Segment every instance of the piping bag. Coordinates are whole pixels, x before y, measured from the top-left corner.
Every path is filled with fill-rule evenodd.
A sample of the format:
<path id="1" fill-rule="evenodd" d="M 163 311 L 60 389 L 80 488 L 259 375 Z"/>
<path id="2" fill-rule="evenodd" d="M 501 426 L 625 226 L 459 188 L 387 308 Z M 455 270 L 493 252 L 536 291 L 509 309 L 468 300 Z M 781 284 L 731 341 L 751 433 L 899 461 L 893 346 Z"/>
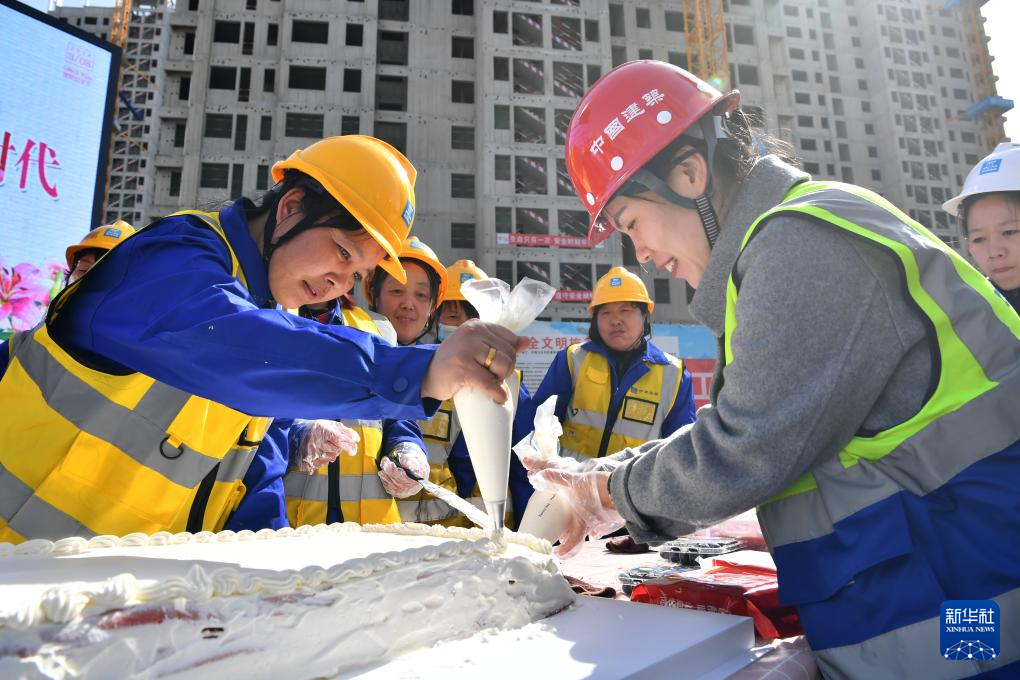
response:
<path id="1" fill-rule="evenodd" d="M 454 407 L 457 412 L 484 504 L 494 529 L 501 533 L 504 527 L 511 450 L 512 430 L 516 400 L 504 381 L 503 389 L 507 391 L 507 401 L 500 406 L 482 392 L 470 387 L 460 389 L 453 397 Z M 532 323 L 554 297 L 555 289 L 548 284 L 525 277 L 511 290 L 508 284 L 498 279 L 490 278 L 463 282 L 461 291 L 465 297 L 477 310 L 482 321 L 500 325 L 516 334 Z"/>
<path id="2" fill-rule="evenodd" d="M 551 491 L 536 489 L 530 499 L 525 512 L 517 527 L 518 533 L 527 533 L 554 543 L 558 540 L 566 528 L 570 515 L 570 506 L 566 499 L 564 490 L 560 489 Z M 553 395 L 537 408 L 534 423 L 534 431 L 519 442 L 513 449 L 520 459 L 527 457 L 548 460 L 559 459 L 559 438 L 562 433 L 561 424 L 555 414 L 557 396 Z"/>
<path id="3" fill-rule="evenodd" d="M 397 456 L 387 453 L 388 458 L 411 479 L 419 483 L 429 493 L 443 501 L 463 514 L 476 525 L 486 530 L 492 531 L 493 525 L 487 514 L 483 512 L 475 506 L 452 491 L 433 483 L 427 479 L 423 479 L 417 474 L 401 464 Z"/>

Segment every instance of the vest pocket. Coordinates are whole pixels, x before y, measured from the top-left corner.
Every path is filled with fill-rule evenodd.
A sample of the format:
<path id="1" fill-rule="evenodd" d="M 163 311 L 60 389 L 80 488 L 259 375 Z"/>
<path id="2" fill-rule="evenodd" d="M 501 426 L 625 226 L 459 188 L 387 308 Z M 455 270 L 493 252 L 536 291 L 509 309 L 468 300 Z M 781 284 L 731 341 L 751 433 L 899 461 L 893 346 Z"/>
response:
<path id="1" fill-rule="evenodd" d="M 451 411 L 439 410 L 431 419 L 423 421 L 418 421 L 423 437 L 446 443 L 450 442 L 451 434 Z"/>
<path id="2" fill-rule="evenodd" d="M 624 419 L 638 422 L 649 425 L 654 424 L 658 404 L 654 402 L 634 397 L 625 397 L 623 406 L 622 415 Z"/>
<path id="3" fill-rule="evenodd" d="M 216 532 L 221 531 L 232 513 L 236 511 L 246 494 L 246 487 L 242 481 L 238 480 L 231 483 L 217 482 L 211 495 L 206 510 L 206 519 L 205 526 Z M 219 512 L 214 516 L 211 526 L 208 521 L 210 510 Z"/>

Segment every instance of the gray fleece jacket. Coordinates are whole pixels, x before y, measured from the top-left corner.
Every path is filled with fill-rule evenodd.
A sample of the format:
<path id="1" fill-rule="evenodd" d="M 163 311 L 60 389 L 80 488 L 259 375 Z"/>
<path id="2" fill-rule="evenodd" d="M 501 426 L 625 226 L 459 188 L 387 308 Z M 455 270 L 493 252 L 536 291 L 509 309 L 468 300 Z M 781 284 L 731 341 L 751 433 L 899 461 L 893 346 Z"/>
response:
<path id="1" fill-rule="evenodd" d="M 606 462 L 619 464 L 610 475 L 610 493 L 632 536 L 639 541 L 663 541 L 724 520 L 759 504 L 837 452 L 860 430 L 881 430 L 904 421 L 921 409 L 928 385 L 932 362 L 923 322 L 908 303 L 897 265 L 875 246 L 831 228 L 801 218 L 784 216 L 771 220 L 740 256 L 741 287 L 736 309 L 737 327 L 732 339 L 734 361 L 723 370 L 719 362 L 714 379 L 710 405 L 698 410 L 697 421 L 669 437 L 615 454 Z M 746 231 L 759 214 L 780 203 L 788 188 L 809 176 L 770 155 L 758 161 L 736 195 L 691 306 L 691 313 L 717 337 L 721 359 L 727 282 Z"/>

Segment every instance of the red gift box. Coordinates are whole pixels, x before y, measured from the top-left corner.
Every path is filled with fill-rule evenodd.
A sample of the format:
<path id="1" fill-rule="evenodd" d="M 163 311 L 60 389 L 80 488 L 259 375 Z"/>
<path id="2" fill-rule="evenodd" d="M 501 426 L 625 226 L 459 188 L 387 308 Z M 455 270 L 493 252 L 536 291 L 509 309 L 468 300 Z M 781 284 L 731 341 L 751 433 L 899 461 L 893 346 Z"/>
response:
<path id="1" fill-rule="evenodd" d="M 722 564 L 718 566 L 673 577 L 649 580 L 634 587 L 630 597 L 632 601 L 748 616 L 752 618 L 758 635 L 765 639 L 790 637 L 803 634 L 796 608 L 791 605 L 780 606 L 778 596 L 778 585 L 775 570 L 747 565 Z"/>

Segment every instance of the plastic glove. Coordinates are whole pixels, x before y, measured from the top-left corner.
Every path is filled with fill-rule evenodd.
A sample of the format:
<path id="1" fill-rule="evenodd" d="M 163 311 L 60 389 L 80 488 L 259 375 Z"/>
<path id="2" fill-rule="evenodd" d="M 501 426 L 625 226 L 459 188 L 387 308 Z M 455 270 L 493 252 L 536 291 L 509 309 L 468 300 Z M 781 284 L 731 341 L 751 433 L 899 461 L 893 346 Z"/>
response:
<path id="1" fill-rule="evenodd" d="M 549 457 L 538 455 L 529 455 L 518 451 L 518 455 L 522 463 L 527 470 L 530 478 L 535 474 L 543 470 L 556 470 L 564 472 L 581 473 L 595 470 L 598 460 L 594 458 L 587 458 L 583 462 L 568 456 L 559 456 Z"/>
<path id="2" fill-rule="evenodd" d="M 314 420 L 306 422 L 306 429 L 298 448 L 298 466 L 305 472 L 311 474 L 318 468 L 333 462 L 343 451 L 350 455 L 355 455 L 360 438 L 356 432 L 339 422 L 330 420 Z"/>
<path id="3" fill-rule="evenodd" d="M 429 479 L 430 468 L 426 454 L 421 447 L 412 442 L 400 442 L 391 451 L 389 455 L 383 457 L 380 466 L 379 476 L 386 491 L 396 498 L 406 498 L 421 490 L 421 484 L 407 476 L 405 472 L 392 461 L 391 456 L 397 458 L 401 465 L 425 480 Z"/>
<path id="4" fill-rule="evenodd" d="M 571 510 L 571 516 L 558 545 L 554 549 L 554 554 L 561 559 L 567 559 L 575 555 L 581 548 L 586 536 L 594 540 L 621 528 L 625 524 L 622 516 L 616 511 L 608 490 L 609 471 L 574 471 L 552 468 L 548 468 L 532 475 L 530 479 L 537 490 L 566 492 L 566 498 Z"/>

